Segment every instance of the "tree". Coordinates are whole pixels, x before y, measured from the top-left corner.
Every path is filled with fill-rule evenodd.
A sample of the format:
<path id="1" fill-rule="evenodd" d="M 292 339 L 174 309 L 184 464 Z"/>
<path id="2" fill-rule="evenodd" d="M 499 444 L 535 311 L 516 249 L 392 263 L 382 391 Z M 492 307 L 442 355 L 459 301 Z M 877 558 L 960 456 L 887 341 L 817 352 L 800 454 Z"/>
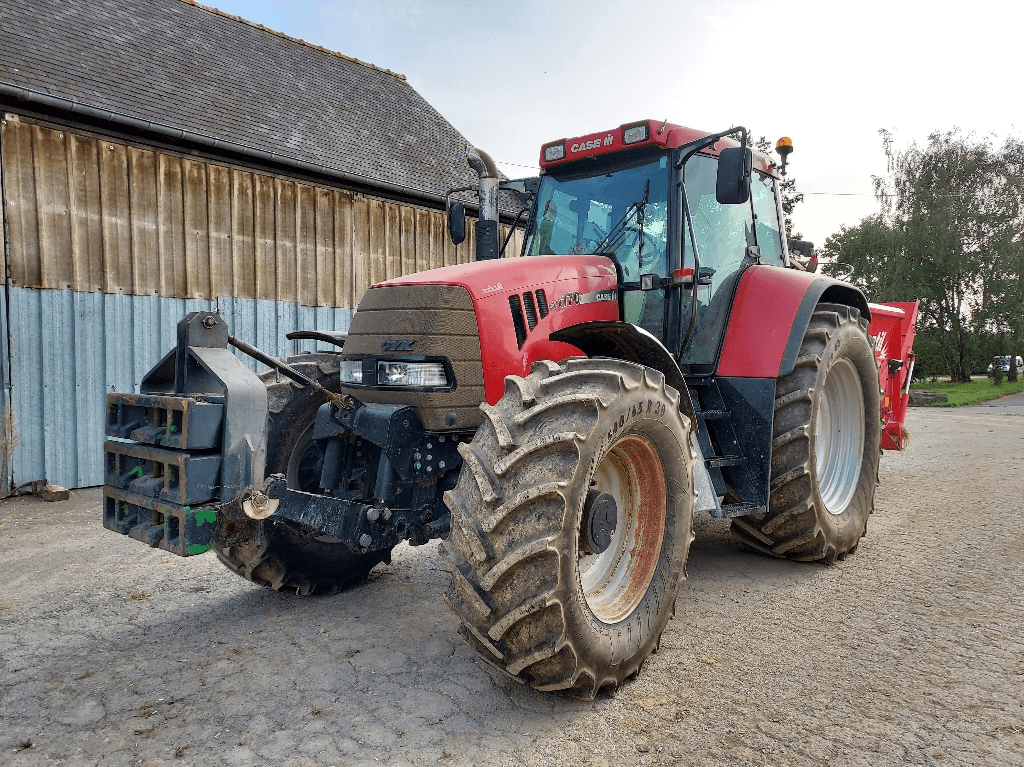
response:
<path id="1" fill-rule="evenodd" d="M 799 232 L 793 232 L 793 226 L 792 215 L 796 205 L 803 201 L 805 195 L 796 192 L 796 180 L 788 175 L 782 181 L 780 185 L 781 204 L 784 215 L 784 224 L 787 242 L 796 239 L 802 239 L 803 235 Z"/>
<path id="2" fill-rule="evenodd" d="M 1005 240 L 1002 244 L 1002 255 L 986 282 L 986 298 L 983 317 L 1000 337 L 999 354 L 1009 354 L 1011 359 L 1007 380 L 1016 383 L 1020 374 L 1016 362 L 1024 341 L 1024 244 L 1021 233 L 1022 227 L 1018 219 L 1016 227 L 1004 233 Z M 1003 186 L 999 191 L 1006 208 L 1011 211 L 1015 208 L 1019 216 L 1022 207 L 1021 200 L 1024 195 L 1024 142 L 1018 139 L 1009 139 L 1002 148 L 1001 158 L 1005 168 Z M 1008 348 L 1004 341 L 1009 336 Z"/>
<path id="3" fill-rule="evenodd" d="M 873 301 L 920 300 L 919 336 L 939 342 L 934 346 L 941 365 L 954 381 L 968 381 L 975 365 L 978 334 L 1009 322 L 1019 336 L 1021 303 L 1011 323 L 1012 303 L 1020 299 L 1022 203 L 1019 142 L 1010 141 L 996 150 L 989 141 L 955 131 L 931 133 L 924 148 L 914 144 L 903 150 L 895 150 L 891 133 L 880 131 L 888 168 L 887 177 L 873 179 L 881 211 L 828 238 L 823 251 L 831 262 L 824 271 L 837 276 L 852 267 L 852 282 L 865 289 Z"/>

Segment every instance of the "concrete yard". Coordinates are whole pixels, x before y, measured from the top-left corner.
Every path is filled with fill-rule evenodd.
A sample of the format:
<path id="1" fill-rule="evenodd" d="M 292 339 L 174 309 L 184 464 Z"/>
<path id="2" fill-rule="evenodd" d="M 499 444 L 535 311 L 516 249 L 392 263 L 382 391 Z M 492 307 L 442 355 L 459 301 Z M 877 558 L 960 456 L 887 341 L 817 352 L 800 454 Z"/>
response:
<path id="1" fill-rule="evenodd" d="M 231 574 L 210 554 L 183 560 L 101 529 L 99 489 L 75 491 L 70 502 L 21 499 L 0 503 L 0 765 L 276 765 L 663 765 L 1024 765 L 1024 407 L 986 407 L 912 410 L 907 421 L 913 438 L 906 453 L 884 455 L 875 514 L 857 554 L 830 567 L 773 560 L 741 549 L 729 536 L 727 523 L 700 517 L 675 620 L 637 679 L 591 703 L 529 690 L 481 663 L 456 634 L 458 623 L 439 598 L 448 578 L 434 545 L 398 548 L 393 564 L 375 570 L 367 584 L 334 597 L 303 598 L 263 590 Z"/>

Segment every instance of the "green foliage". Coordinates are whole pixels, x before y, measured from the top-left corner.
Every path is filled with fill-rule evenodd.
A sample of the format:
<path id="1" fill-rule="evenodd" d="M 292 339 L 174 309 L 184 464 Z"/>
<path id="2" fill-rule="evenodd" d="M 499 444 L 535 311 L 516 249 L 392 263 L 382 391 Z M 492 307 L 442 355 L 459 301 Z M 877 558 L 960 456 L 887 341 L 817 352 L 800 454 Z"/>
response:
<path id="1" fill-rule="evenodd" d="M 943 370 L 955 381 L 968 381 L 973 370 L 983 369 L 992 356 L 987 339 L 998 330 L 1008 332 L 1016 343 L 1024 332 L 1022 280 L 1024 257 L 1021 231 L 1024 218 L 1024 145 L 1012 138 L 996 149 L 989 140 L 953 131 L 932 133 L 924 147 L 914 144 L 904 150 L 895 150 L 891 133 L 880 131 L 888 164 L 888 176 L 873 179 L 881 210 L 853 227 L 844 227 L 825 242 L 826 273 L 845 277 L 864 289 L 872 301 L 920 300 L 919 336 L 915 346 L 923 372 Z"/>
<path id="2" fill-rule="evenodd" d="M 781 205 L 785 217 L 784 224 L 787 241 L 794 239 L 802 239 L 802 233 L 793 231 L 793 227 L 792 214 L 795 209 L 796 205 L 803 201 L 805 195 L 796 192 L 796 182 L 794 178 L 788 175 L 782 181 L 780 185 Z"/>
<path id="3" fill-rule="evenodd" d="M 938 403 L 928 407 L 948 407 L 975 404 L 991 400 L 1009 394 L 1024 392 L 1024 382 L 1014 383 L 1006 383 L 998 388 L 992 380 L 986 379 L 967 382 L 932 381 L 925 383 L 914 383 L 911 388 L 917 390 L 937 391 L 946 393 L 949 401 L 945 403 Z"/>
<path id="4" fill-rule="evenodd" d="M 993 370 L 992 376 L 993 376 L 994 383 L 997 387 L 1002 385 L 1004 376 L 1004 374 L 1001 368 L 998 367 Z"/>
<path id="5" fill-rule="evenodd" d="M 965 333 L 967 350 L 965 367 L 970 375 L 983 375 L 995 355 L 1004 354 L 1009 345 L 1003 335 L 993 333 L 986 329 L 984 323 L 974 322 Z M 947 362 L 949 355 L 943 350 L 946 336 L 938 327 L 924 327 L 919 329 L 914 345 L 914 351 L 916 356 L 915 373 L 916 377 L 939 376 L 949 376 L 950 372 Z M 873 295 L 869 300 L 876 300 Z"/>

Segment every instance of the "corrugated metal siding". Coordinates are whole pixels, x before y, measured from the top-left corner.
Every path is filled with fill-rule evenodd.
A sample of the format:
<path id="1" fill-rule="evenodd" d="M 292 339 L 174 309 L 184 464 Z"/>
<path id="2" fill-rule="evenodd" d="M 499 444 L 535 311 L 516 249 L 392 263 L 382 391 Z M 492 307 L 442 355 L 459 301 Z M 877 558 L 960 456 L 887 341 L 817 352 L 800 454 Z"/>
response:
<path id="1" fill-rule="evenodd" d="M 473 260 L 473 221 L 465 244 L 454 246 L 447 237 L 443 213 L 175 156 L 26 123 L 7 121 L 2 130 L 6 207 L 10 228 L 9 264 L 12 286 L 182 298 L 234 297 L 296 302 L 303 305 L 353 308 L 369 284 L 415 271 Z M 522 238 L 518 231 L 508 251 L 518 255 Z"/>
<path id="2" fill-rule="evenodd" d="M 22 440 L 13 460 L 15 483 L 43 477 L 70 487 L 85 486 L 102 483 L 103 402 L 105 393 L 113 391 L 137 391 L 142 377 L 174 345 L 177 321 L 190 311 L 220 309 L 232 334 L 254 343 L 274 357 L 314 349 L 313 342 L 289 342 L 284 335 L 297 329 L 348 330 L 353 310 L 303 306 L 293 303 L 227 298 L 216 300 L 114 295 L 63 290 L 11 289 L 10 296 L 12 335 L 11 354 L 15 415 Z M 238 355 L 255 369 L 253 361 Z"/>
<path id="3" fill-rule="evenodd" d="M 353 194 L 21 122 L 7 121 L 0 127 L 9 276 L 12 407 L 22 439 L 13 460 L 15 482 L 43 477 L 69 487 L 102 484 L 103 393 L 136 390 L 142 377 L 174 344 L 176 322 L 190 310 L 221 308 L 235 334 L 275 356 L 295 352 L 284 334 L 300 328 L 346 330 L 361 294 L 376 281 L 473 259 L 473 223 L 463 246 L 451 245 L 442 213 Z M 519 254 L 522 233 L 516 231 L 508 253 Z"/>

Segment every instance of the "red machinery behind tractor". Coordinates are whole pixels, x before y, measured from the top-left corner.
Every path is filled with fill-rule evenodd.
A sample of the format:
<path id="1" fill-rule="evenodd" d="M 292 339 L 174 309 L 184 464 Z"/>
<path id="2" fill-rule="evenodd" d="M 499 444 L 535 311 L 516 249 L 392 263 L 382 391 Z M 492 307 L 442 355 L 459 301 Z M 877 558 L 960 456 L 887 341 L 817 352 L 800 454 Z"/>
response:
<path id="1" fill-rule="evenodd" d="M 567 689 L 587 698 L 635 673 L 660 640 L 684 575 L 694 510 L 730 519 L 735 536 L 752 549 L 787 559 L 833 561 L 855 551 L 873 510 L 880 448 L 901 449 L 917 304 L 873 305 L 852 285 L 793 267 L 782 221 L 776 165 L 749 147 L 742 127 L 711 135 L 654 120 L 543 146 L 540 178 L 504 181 L 487 155 L 470 149 L 469 163 L 480 176 L 477 262 L 414 274 L 375 285 L 364 294 L 347 335 L 305 331 L 292 336 L 320 340 L 338 349 L 279 361 L 233 337 L 218 313 L 194 312 L 179 323 L 177 346 L 142 380 L 140 394 L 108 394 L 104 525 L 182 556 L 212 549 L 229 569 L 258 584 L 305 594 L 335 590 L 361 580 L 403 540 L 417 546 L 437 537 L 453 578 L 444 599 L 462 622 L 461 635 L 486 661 L 538 689 Z M 498 194 L 520 201 L 527 220 L 522 258 L 499 259 Z M 453 240 L 465 238 L 465 206 L 458 202 L 448 209 Z M 229 346 L 270 366 L 260 376 L 250 371 Z M 792 145 L 782 140 L 783 167 Z"/>

